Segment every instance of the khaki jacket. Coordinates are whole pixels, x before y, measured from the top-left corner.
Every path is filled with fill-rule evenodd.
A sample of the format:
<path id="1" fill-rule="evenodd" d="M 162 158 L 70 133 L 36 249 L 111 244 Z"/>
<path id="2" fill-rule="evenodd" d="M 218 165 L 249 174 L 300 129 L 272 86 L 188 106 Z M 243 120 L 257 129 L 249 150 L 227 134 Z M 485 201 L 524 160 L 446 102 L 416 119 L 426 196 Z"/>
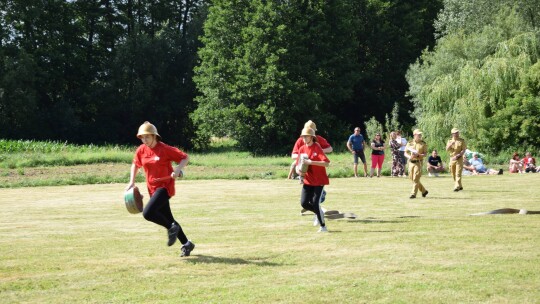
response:
<path id="1" fill-rule="evenodd" d="M 410 155 L 413 153 L 410 151 L 416 151 L 419 153 L 417 154 L 422 154 L 427 155 L 427 144 L 422 140 L 419 142 L 415 142 L 414 139 L 407 143 L 406 148 L 406 152 Z M 408 161 L 421 163 L 423 161 L 424 157 L 425 156 L 418 156 L 418 157 L 414 159 Z"/>
<path id="2" fill-rule="evenodd" d="M 461 153 L 462 156 L 467 147 L 466 148 L 466 143 L 464 139 L 460 138 L 458 138 L 455 142 L 455 143 L 450 146 L 447 150 L 449 152 L 449 156 L 452 157 L 453 157 Z M 453 139 L 449 139 L 447 143 L 447 147 L 453 140 Z"/>

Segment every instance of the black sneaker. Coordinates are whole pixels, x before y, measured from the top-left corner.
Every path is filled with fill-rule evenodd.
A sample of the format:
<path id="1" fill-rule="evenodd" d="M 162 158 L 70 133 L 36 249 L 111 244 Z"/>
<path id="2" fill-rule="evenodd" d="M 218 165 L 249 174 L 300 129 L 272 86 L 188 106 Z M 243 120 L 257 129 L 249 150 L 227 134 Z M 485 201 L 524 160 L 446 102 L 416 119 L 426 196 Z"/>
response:
<path id="1" fill-rule="evenodd" d="M 460 191 L 463 190 L 463 187 L 459 187 L 458 191 L 459 189 Z"/>
<path id="2" fill-rule="evenodd" d="M 191 251 L 195 248 L 195 244 L 190 241 L 187 242 L 189 243 L 184 244 L 181 248 L 181 257 L 191 256 L 190 255 Z"/>
<path id="3" fill-rule="evenodd" d="M 416 195 L 410 195 L 410 197 L 408 198 L 412 199 L 416 198 Z"/>
<path id="4" fill-rule="evenodd" d="M 459 191 L 459 188 L 456 188 L 452 191 L 457 192 Z"/>
<path id="5" fill-rule="evenodd" d="M 168 229 L 168 246 L 171 246 L 176 242 L 177 238 L 180 228 L 180 226 L 175 223 L 174 223 L 170 226 L 172 227 Z"/>
<path id="6" fill-rule="evenodd" d="M 422 193 L 422 197 L 426 197 L 428 195 L 428 191 L 426 189 L 426 191 Z"/>

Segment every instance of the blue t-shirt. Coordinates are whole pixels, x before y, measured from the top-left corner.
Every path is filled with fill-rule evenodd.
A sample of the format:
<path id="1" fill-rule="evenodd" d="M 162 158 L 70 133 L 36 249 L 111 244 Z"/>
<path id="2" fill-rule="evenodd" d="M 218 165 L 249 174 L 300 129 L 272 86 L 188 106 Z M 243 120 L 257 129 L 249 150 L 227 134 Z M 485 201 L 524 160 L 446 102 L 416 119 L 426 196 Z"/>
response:
<path id="1" fill-rule="evenodd" d="M 357 136 L 353 134 L 349 137 L 348 142 L 352 142 L 352 149 L 355 150 L 363 150 L 363 145 L 364 139 L 362 135 L 361 134 Z"/>
<path id="2" fill-rule="evenodd" d="M 484 173 L 488 170 L 487 169 L 483 163 L 483 162 L 480 158 L 476 159 L 472 158 L 474 159 L 470 160 L 471 165 L 475 167 L 476 171 L 480 173 Z"/>

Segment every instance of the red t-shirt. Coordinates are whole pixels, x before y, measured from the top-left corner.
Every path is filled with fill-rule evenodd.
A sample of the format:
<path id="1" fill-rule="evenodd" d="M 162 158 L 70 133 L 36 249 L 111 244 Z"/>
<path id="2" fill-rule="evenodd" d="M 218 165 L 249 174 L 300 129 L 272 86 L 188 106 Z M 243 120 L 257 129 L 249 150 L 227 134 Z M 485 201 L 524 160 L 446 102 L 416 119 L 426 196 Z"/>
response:
<path id="1" fill-rule="evenodd" d="M 318 135 L 316 135 L 317 141 L 321 147 L 322 149 L 326 149 L 330 147 L 332 147 L 331 146 L 326 139 Z M 299 137 L 296 142 L 293 148 L 292 154 L 298 154 L 299 148 L 305 145 L 302 139 L 302 137 Z"/>
<path id="2" fill-rule="evenodd" d="M 143 167 L 145 172 L 148 191 L 151 197 L 158 188 L 166 188 L 169 196 L 171 197 L 175 195 L 175 183 L 174 179 L 168 179 L 154 183 L 150 183 L 156 178 L 161 178 L 170 176 L 173 171 L 172 164 L 173 161 L 178 163 L 182 160 L 188 158 L 187 154 L 174 147 L 167 145 L 159 141 L 153 149 L 143 144 L 137 148 L 133 161 L 133 162 L 137 168 Z"/>
<path id="3" fill-rule="evenodd" d="M 527 166 L 529 162 L 529 158 L 525 157 L 522 160 L 525 167 L 527 167 Z M 531 157 L 531 161 L 530 163 L 534 166 L 536 166 L 536 162 L 534 157 Z"/>
<path id="4" fill-rule="evenodd" d="M 310 165 L 306 174 L 304 177 L 304 184 L 312 186 L 320 186 L 329 184 L 329 180 L 328 176 L 326 172 L 326 168 L 322 166 Z M 324 153 L 321 147 L 318 143 L 315 143 L 310 146 L 305 145 L 301 146 L 299 150 L 299 154 L 307 154 L 309 159 L 313 161 L 318 161 L 331 162 Z M 299 162 L 300 156 L 297 160 L 297 165 Z"/>

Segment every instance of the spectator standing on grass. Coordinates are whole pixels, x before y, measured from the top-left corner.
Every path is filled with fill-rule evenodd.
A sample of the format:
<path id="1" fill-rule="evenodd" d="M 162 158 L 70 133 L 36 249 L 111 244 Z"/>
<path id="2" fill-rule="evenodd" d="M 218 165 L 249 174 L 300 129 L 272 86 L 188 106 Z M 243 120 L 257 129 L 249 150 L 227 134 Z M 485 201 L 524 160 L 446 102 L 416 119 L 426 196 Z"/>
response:
<path id="1" fill-rule="evenodd" d="M 353 134 L 349 138 L 347 142 L 347 147 L 349 151 L 353 154 L 353 164 L 354 176 L 358 178 L 358 159 L 362 160 L 364 171 L 364 177 L 367 177 L 367 167 L 365 155 L 364 151 L 365 147 L 365 140 L 361 132 L 360 127 L 356 127 Z"/>
<path id="2" fill-rule="evenodd" d="M 410 197 L 412 199 L 416 198 L 417 192 L 420 191 L 423 198 L 427 196 L 428 192 L 422 184 L 420 180 L 422 174 L 422 170 L 423 160 L 427 153 L 427 145 L 422 139 L 422 134 L 421 130 L 417 129 L 413 131 L 413 140 L 407 144 L 405 155 L 409 160 L 409 177 L 413 183 L 413 185 Z"/>
<path id="3" fill-rule="evenodd" d="M 407 162 L 407 158 L 405 156 L 405 151 L 407 143 L 407 139 L 406 138 L 402 136 L 402 132 L 403 131 L 399 130 L 397 132 L 397 142 L 400 143 L 400 147 L 399 151 L 400 157 L 401 162 L 404 169 L 403 175 L 401 176 L 405 177 L 405 167 Z"/>
<path id="4" fill-rule="evenodd" d="M 452 138 L 448 140 L 446 147 L 446 151 L 448 151 L 450 155 L 450 161 L 449 168 L 454 181 L 454 190 L 455 192 L 463 190 L 462 182 L 463 160 L 463 156 L 467 148 L 466 143 L 464 139 L 460 138 L 460 130 L 454 127 L 451 131 Z"/>
<path id="5" fill-rule="evenodd" d="M 304 145 L 299 148 L 299 154 L 304 154 L 308 157 L 302 161 L 309 166 L 306 173 L 303 173 L 297 170 L 298 175 L 303 175 L 304 181 L 302 186 L 301 199 L 300 201 L 303 208 L 313 212 L 317 221 L 313 221 L 315 225 L 320 225 L 319 232 L 326 232 L 328 231 L 325 224 L 324 214 L 320 206 L 321 196 L 322 195 L 324 186 L 329 184 L 329 179 L 325 168 L 329 166 L 330 161 L 325 154 L 321 147 L 316 141 L 315 131 L 311 128 L 304 128 L 301 133 L 302 140 L 304 141 Z M 300 163 L 300 157 L 297 160 L 297 168 Z"/>
<path id="6" fill-rule="evenodd" d="M 187 154 L 174 147 L 168 145 L 162 142 L 156 127 L 149 122 L 145 122 L 138 129 L 137 137 L 141 140 L 142 144 L 136 150 L 130 172 L 130 180 L 126 188 L 126 191 L 135 186 L 135 179 L 138 169 L 142 167 L 145 173 L 147 186 L 150 198 L 143 211 L 143 215 L 146 220 L 150 221 L 162 226 L 168 230 L 168 246 L 172 246 L 178 238 L 182 244 L 181 251 L 181 256 L 189 256 L 195 245 L 187 238 L 180 225 L 173 216 L 170 205 L 170 198 L 175 195 L 175 178 L 183 176 L 182 170 L 187 164 L 189 158 Z M 178 163 L 173 170 L 172 162 Z"/>
<path id="7" fill-rule="evenodd" d="M 397 132 L 391 132 L 390 137 L 390 144 L 392 156 L 392 163 L 391 176 L 394 177 L 403 176 L 404 172 L 404 167 L 401 161 L 400 151 L 401 145 L 398 141 L 397 138 Z"/>
<path id="8" fill-rule="evenodd" d="M 377 169 L 377 177 L 381 177 L 382 166 L 384 162 L 384 153 L 385 147 L 386 149 L 385 143 L 380 133 L 376 133 L 374 138 L 371 143 L 371 150 L 372 148 L 371 159 L 372 163 L 371 166 L 370 177 L 373 177 L 374 171 L 376 167 Z"/>
<path id="9" fill-rule="evenodd" d="M 432 176 L 433 174 L 436 178 L 437 177 L 439 173 L 443 173 L 444 172 L 444 168 L 441 157 L 438 154 L 437 150 L 433 150 L 431 155 L 428 158 L 427 162 L 428 176 Z"/>

